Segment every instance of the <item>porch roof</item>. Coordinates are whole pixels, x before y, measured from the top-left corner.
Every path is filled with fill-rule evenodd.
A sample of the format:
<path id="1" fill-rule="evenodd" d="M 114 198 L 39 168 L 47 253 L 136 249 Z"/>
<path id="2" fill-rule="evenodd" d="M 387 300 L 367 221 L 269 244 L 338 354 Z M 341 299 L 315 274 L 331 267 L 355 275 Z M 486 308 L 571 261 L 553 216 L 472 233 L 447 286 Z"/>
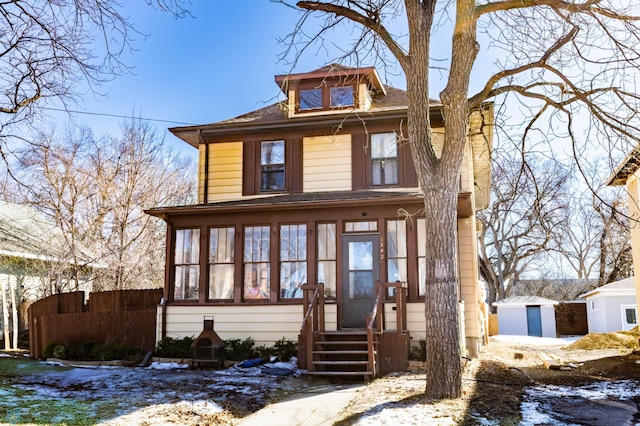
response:
<path id="1" fill-rule="evenodd" d="M 315 209 L 321 207 L 342 207 L 354 205 L 358 206 L 375 204 L 380 205 L 399 203 L 413 203 L 422 201 L 422 197 L 418 189 L 411 189 L 406 191 L 375 191 L 371 190 L 351 191 L 338 191 L 316 192 L 271 195 L 205 204 L 201 204 L 182 206 L 152 208 L 144 211 L 148 214 L 158 217 L 164 217 L 171 214 L 191 214 L 232 212 L 240 210 L 245 211 L 258 211 L 283 209 L 292 210 Z"/>

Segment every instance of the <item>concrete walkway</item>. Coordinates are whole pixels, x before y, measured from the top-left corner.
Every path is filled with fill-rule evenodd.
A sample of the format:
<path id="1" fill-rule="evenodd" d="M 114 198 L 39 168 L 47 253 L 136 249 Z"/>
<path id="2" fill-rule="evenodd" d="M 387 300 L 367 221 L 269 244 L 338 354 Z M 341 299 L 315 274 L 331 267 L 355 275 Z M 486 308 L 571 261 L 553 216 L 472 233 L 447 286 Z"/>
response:
<path id="1" fill-rule="evenodd" d="M 364 384 L 348 385 L 333 385 L 329 384 L 313 387 L 277 403 L 271 404 L 243 419 L 238 426 L 269 426 L 273 425 L 284 426 L 323 426 L 333 424 L 337 417 L 349 404 L 358 390 L 365 386 Z"/>

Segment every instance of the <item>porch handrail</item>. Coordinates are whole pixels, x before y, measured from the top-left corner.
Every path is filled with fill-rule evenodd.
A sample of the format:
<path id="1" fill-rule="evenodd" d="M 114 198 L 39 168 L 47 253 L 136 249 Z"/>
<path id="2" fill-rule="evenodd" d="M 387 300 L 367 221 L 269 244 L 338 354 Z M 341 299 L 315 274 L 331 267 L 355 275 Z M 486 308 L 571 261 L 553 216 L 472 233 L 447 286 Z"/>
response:
<path id="1" fill-rule="evenodd" d="M 308 371 L 314 371 L 313 358 L 314 336 L 314 331 L 325 331 L 324 287 L 323 282 L 316 285 L 312 284 L 305 284 L 301 286 L 303 293 L 303 308 L 305 312 L 300 330 L 300 334 L 305 336 L 306 347 L 306 367 Z M 310 298 L 309 292 L 313 292 Z"/>
<path id="2" fill-rule="evenodd" d="M 371 312 L 366 316 L 367 322 L 367 344 L 369 369 L 374 375 L 378 375 L 378 369 L 376 352 L 374 347 L 373 330 L 375 325 L 377 333 L 381 333 L 385 328 L 383 315 L 384 311 L 385 292 L 387 288 L 395 288 L 396 318 L 396 333 L 401 334 L 406 328 L 406 298 L 405 289 L 407 286 L 405 282 L 397 281 L 393 283 L 376 283 L 376 297 L 374 305 Z"/>

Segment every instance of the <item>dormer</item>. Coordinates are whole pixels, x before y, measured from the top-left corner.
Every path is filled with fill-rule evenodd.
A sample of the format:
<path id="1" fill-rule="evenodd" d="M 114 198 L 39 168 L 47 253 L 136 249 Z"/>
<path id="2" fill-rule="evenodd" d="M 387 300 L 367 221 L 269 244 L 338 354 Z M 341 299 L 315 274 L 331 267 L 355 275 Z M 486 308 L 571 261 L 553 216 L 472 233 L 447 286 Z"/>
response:
<path id="1" fill-rule="evenodd" d="M 289 118 L 340 113 L 344 114 L 347 111 L 361 112 L 369 110 L 375 97 L 379 95 L 385 95 L 386 91 L 374 67 L 356 68 L 345 67 L 337 64 L 332 64 L 307 73 L 279 75 L 274 78 L 276 82 L 287 97 L 287 113 Z"/>

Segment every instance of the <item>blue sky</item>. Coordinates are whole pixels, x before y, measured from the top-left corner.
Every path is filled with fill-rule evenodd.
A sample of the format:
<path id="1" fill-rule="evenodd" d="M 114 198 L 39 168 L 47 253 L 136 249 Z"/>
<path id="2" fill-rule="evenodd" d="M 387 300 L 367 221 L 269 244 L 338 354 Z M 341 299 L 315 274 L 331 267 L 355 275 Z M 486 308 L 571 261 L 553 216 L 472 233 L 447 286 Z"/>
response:
<path id="1" fill-rule="evenodd" d="M 162 120 L 168 120 L 176 123 L 153 122 L 159 130 L 184 124 L 200 124 L 214 122 L 236 116 L 262 107 L 275 101 L 280 91 L 274 80 L 274 75 L 288 72 L 291 66 L 277 59 L 286 47 L 277 40 L 283 38 L 293 29 L 300 16 L 298 10 L 267 0 L 195 1 L 189 8 L 193 17 L 178 19 L 148 6 L 143 2 L 127 2 L 123 12 L 146 38 L 139 35 L 134 43 L 136 50 L 122 59 L 133 68 L 133 75 L 122 75 L 98 88 L 103 97 L 87 92 L 77 110 L 93 113 L 134 116 Z M 96 134 L 106 133 L 117 134 L 123 118 L 77 114 L 72 114 L 72 121 L 89 125 Z M 316 51 L 305 54 L 295 68 L 295 72 L 303 72 L 324 66 L 332 57 Z M 402 76 L 394 76 L 390 82 L 399 87 L 405 87 Z M 56 125 L 59 129 L 69 117 L 56 116 Z M 182 142 L 168 133 L 168 138 L 181 146 Z"/>

